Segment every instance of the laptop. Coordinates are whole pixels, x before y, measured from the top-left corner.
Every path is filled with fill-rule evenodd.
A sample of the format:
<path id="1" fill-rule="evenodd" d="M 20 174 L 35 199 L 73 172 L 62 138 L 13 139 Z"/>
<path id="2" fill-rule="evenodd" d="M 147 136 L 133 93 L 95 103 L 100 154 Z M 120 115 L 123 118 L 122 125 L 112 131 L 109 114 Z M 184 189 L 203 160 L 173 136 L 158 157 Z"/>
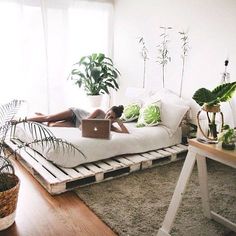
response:
<path id="1" fill-rule="evenodd" d="M 82 137 L 92 138 L 103 139 L 109 139 L 110 137 L 111 121 L 108 119 L 83 119 L 82 122 Z"/>

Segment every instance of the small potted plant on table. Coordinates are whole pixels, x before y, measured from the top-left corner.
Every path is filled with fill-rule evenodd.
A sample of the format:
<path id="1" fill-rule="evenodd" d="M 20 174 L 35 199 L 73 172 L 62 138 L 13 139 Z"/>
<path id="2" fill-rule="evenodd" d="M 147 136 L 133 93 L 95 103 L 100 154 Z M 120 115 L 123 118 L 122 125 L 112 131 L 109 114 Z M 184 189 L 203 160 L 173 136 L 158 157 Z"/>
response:
<path id="1" fill-rule="evenodd" d="M 222 143 L 222 148 L 228 150 L 233 150 L 235 149 L 236 135 L 236 130 L 232 128 L 231 129 L 229 125 L 224 125 L 224 126 L 221 133 L 219 135 L 218 141 L 221 141 Z"/>

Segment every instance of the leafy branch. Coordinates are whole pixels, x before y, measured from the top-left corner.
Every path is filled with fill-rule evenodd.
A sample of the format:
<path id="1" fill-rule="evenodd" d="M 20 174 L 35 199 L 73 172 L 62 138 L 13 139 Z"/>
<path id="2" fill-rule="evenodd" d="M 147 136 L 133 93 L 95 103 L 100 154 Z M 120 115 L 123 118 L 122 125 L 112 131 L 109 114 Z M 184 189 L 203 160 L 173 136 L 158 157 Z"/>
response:
<path id="1" fill-rule="evenodd" d="M 139 40 L 139 44 L 141 45 L 141 49 L 140 53 L 143 59 L 143 83 L 142 87 L 145 88 L 146 74 L 146 62 L 148 58 L 148 51 L 143 37 L 140 37 Z"/>
<path id="2" fill-rule="evenodd" d="M 181 38 L 180 38 L 182 42 L 182 47 L 181 45 L 182 51 L 181 57 L 182 61 L 182 65 L 181 78 L 180 93 L 179 95 L 181 98 L 182 94 L 183 81 L 184 75 L 185 65 L 187 54 L 189 49 L 189 45 L 188 36 L 186 31 L 181 31 L 183 32 L 179 32 Z"/>
<path id="3" fill-rule="evenodd" d="M 169 52 L 168 48 L 169 38 L 168 31 L 172 29 L 172 27 L 159 27 L 161 28 L 163 32 L 160 35 L 162 41 L 161 42 L 157 47 L 158 47 L 158 52 L 159 56 L 157 58 L 157 62 L 161 65 L 162 69 L 162 79 L 163 89 L 165 86 L 165 82 L 164 84 L 165 78 L 165 67 L 167 64 L 167 63 L 171 61 L 171 57 L 169 56 Z"/>

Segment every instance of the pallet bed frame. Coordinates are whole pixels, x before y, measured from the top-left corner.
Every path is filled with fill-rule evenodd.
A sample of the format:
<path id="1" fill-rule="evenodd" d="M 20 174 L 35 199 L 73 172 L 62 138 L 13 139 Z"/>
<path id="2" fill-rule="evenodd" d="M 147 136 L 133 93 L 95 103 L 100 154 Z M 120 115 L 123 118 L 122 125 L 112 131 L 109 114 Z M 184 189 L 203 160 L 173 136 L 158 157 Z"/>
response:
<path id="1" fill-rule="evenodd" d="M 169 163 L 184 158 L 188 148 L 187 146 L 180 144 L 161 149 L 138 154 L 130 154 L 113 157 L 108 159 L 80 165 L 74 168 L 66 168 L 60 167 L 48 161 L 40 154 L 27 147 L 23 148 L 18 151 L 18 145 L 23 144 L 18 140 L 8 140 L 6 143 L 10 150 L 16 152 L 16 158 L 37 180 L 49 193 L 53 195 L 62 193 L 73 189 L 91 184 L 109 180 L 121 176 L 127 175 L 133 172 L 152 167 Z"/>

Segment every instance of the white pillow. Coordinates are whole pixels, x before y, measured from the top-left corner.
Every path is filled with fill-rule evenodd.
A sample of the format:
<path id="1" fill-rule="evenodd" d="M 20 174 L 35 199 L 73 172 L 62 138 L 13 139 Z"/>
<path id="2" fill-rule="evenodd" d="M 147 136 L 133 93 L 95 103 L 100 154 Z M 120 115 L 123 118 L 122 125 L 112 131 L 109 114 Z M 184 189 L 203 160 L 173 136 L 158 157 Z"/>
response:
<path id="1" fill-rule="evenodd" d="M 22 142 L 29 143 L 34 141 L 33 137 L 32 136 L 31 132 L 28 125 L 26 123 L 25 127 L 23 123 L 18 123 L 20 124 L 17 124 L 15 129 L 13 138 L 16 138 L 22 141 Z"/>
<path id="2" fill-rule="evenodd" d="M 188 106 L 178 105 L 171 103 L 166 102 L 162 100 L 161 103 L 161 124 L 168 128 L 170 133 L 173 134 L 175 133 L 180 125 L 182 120 L 189 108 Z"/>
<path id="3" fill-rule="evenodd" d="M 154 102 L 159 99 L 159 100 L 163 100 L 167 102 L 173 103 L 179 105 L 183 105 L 188 106 L 189 101 L 185 99 L 179 97 L 179 95 L 178 95 L 172 91 L 167 89 L 161 89 L 155 92 L 151 92 L 154 93 L 144 102 L 147 103 L 145 102 L 151 103 L 149 102 Z"/>
<path id="4" fill-rule="evenodd" d="M 196 124 L 197 124 L 196 120 L 197 112 L 201 109 L 199 105 L 191 98 L 183 98 L 179 97 L 179 95 L 170 90 L 166 89 L 160 89 L 160 90 L 153 92 L 152 91 L 153 95 L 146 99 L 145 104 L 148 103 L 155 102 L 161 99 L 163 101 L 174 104 L 182 106 L 187 106 L 189 107 L 189 111 L 187 113 L 187 118 L 191 123 Z"/>
<path id="5" fill-rule="evenodd" d="M 132 103 L 138 103 L 142 105 L 144 104 L 145 100 L 153 94 L 149 89 L 140 88 L 136 87 L 128 87 L 125 93 L 126 105 Z"/>

